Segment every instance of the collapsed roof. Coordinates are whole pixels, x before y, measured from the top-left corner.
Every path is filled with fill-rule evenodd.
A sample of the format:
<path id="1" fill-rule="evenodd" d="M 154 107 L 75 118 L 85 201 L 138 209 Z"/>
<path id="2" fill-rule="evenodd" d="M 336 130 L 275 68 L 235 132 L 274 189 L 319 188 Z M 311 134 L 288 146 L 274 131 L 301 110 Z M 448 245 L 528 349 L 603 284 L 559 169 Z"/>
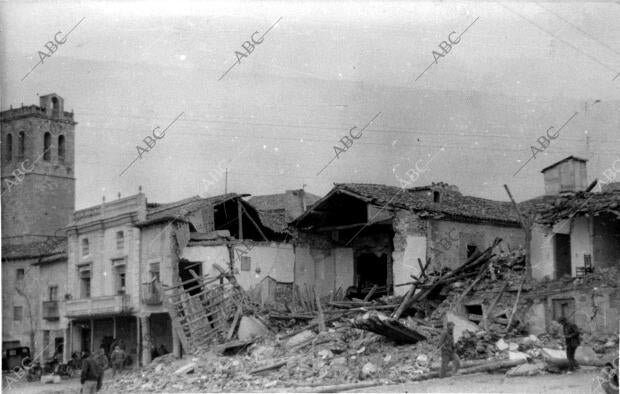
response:
<path id="1" fill-rule="evenodd" d="M 329 193 L 315 204 L 313 208 L 296 219 L 293 223 L 301 224 L 327 205 L 330 199 L 337 195 L 348 195 L 373 205 L 390 209 L 402 209 L 414 212 L 422 217 L 431 217 L 437 219 L 449 219 L 490 222 L 519 226 L 518 218 L 510 202 L 504 202 L 469 196 L 462 195 L 456 187 L 440 183 L 427 186 L 408 189 L 385 185 L 375 184 L 341 183 L 336 185 Z"/>

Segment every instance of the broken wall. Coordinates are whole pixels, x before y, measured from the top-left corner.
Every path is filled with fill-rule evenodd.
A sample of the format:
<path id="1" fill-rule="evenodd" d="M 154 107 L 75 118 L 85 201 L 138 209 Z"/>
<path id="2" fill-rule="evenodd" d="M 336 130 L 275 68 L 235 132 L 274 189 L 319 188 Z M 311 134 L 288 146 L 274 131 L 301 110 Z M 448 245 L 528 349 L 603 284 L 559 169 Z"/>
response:
<path id="1" fill-rule="evenodd" d="M 292 245 L 281 243 L 258 243 L 250 241 L 239 243 L 232 246 L 234 255 L 232 267 L 238 282 L 244 290 L 250 291 L 262 282 L 266 277 L 270 277 L 279 282 L 293 282 L 294 277 L 295 252 Z M 227 245 L 198 246 L 184 247 L 181 257 L 191 262 L 202 262 L 202 275 L 208 274 L 214 277 L 220 274 L 212 265 L 216 264 L 225 269 L 230 269 L 230 252 Z"/>
<path id="2" fill-rule="evenodd" d="M 611 215 L 601 215 L 593 217 L 593 262 L 596 267 L 600 267 L 609 268 L 614 266 L 620 268 L 620 219 Z"/>
<path id="3" fill-rule="evenodd" d="M 316 248 L 308 246 L 296 246 L 295 251 L 294 278 L 295 284 L 302 288 L 307 285 L 310 288 L 315 287 L 315 289 L 320 296 L 325 296 L 341 287 L 343 292 L 349 287 L 354 285 L 354 273 L 353 252 L 353 248 Z"/>
<path id="4" fill-rule="evenodd" d="M 581 330 L 586 333 L 599 334 L 617 334 L 619 328 L 620 296 L 620 289 L 616 288 L 602 287 L 595 287 L 591 289 L 581 289 L 550 294 L 537 303 L 544 306 L 544 320 L 547 328 L 554 319 L 559 317 L 554 315 L 554 301 L 573 300 L 575 312 L 572 318 Z"/>
<path id="5" fill-rule="evenodd" d="M 530 262 L 532 275 L 532 279 L 541 280 L 545 278 L 552 279 L 555 277 L 555 267 L 554 263 L 555 255 L 553 245 L 553 233 L 550 228 L 539 224 L 534 224 L 531 230 L 530 253 Z"/>
<path id="6" fill-rule="evenodd" d="M 394 215 L 393 224 L 394 235 L 393 242 L 392 262 L 393 276 L 395 285 L 411 281 L 411 274 L 417 275 L 421 272 L 416 258 L 420 258 L 424 264 L 426 261 L 426 236 L 427 228 L 426 223 L 413 213 L 405 210 L 397 210 Z M 403 295 L 409 290 L 409 286 L 400 286 L 394 288 L 394 295 Z"/>
<path id="7" fill-rule="evenodd" d="M 522 229 L 517 227 L 510 227 L 492 224 L 466 223 L 450 220 L 428 220 L 428 254 L 433 262 L 432 267 L 439 269 L 443 267 L 456 268 L 462 264 L 467 258 L 468 245 L 476 246 L 480 252 L 489 247 L 497 236 L 503 240 L 499 248 L 508 246 L 512 249 L 525 246 L 525 235 Z"/>

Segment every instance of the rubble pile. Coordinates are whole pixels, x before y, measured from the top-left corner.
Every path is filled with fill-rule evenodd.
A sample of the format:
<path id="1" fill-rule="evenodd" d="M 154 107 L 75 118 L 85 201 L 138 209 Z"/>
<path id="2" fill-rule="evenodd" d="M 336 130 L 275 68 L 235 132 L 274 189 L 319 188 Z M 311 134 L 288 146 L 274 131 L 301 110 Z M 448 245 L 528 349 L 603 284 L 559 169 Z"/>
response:
<path id="1" fill-rule="evenodd" d="M 462 373 L 486 372 L 508 370 L 507 376 L 531 375 L 557 369 L 562 362 L 564 344 L 561 327 L 550 326 L 550 332 L 537 337 L 524 332 L 524 315 L 529 303 L 521 293 L 533 287 L 525 279 L 525 251 L 517 250 L 493 254 L 493 250 L 502 240 L 496 239 L 492 246 L 483 252 L 477 252 L 458 268 L 435 273 L 427 272 L 430 260 L 424 265 L 419 260 L 421 275 L 412 277 L 411 287 L 405 296 L 384 296 L 372 298 L 375 288 L 361 298 L 344 299 L 340 288 L 334 295 L 320 299 L 313 289 L 295 290 L 297 304 L 286 304 L 284 308 L 262 309 L 245 297 L 236 302 L 236 312 L 220 330 L 227 335 L 225 340 L 199 346 L 179 361 L 168 355 L 158 358 L 145 368 L 125 375 L 104 387 L 105 392 L 243 391 L 375 382 L 380 384 L 399 383 L 438 377 L 440 362 L 439 336 L 446 320 L 454 323 L 455 350 L 462 360 Z M 617 349 L 617 338 L 584 338 L 584 343 L 593 343 L 576 357 L 592 365 L 602 365 L 601 355 Z M 234 277 L 226 275 L 230 282 L 235 286 Z"/>

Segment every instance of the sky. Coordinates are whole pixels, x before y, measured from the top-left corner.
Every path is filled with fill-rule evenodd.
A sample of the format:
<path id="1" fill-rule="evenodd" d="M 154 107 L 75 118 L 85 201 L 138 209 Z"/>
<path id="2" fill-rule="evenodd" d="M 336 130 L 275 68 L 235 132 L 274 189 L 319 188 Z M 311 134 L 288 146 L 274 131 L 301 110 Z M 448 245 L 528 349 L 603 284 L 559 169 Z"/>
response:
<path id="1" fill-rule="evenodd" d="M 76 122 L 76 209 L 139 192 L 140 185 L 150 202 L 167 202 L 195 195 L 209 196 L 224 193 L 226 177 L 219 167 L 228 167 L 227 191 L 259 195 L 301 188 L 322 196 L 336 183 L 351 182 L 397 185 L 408 170 L 427 164 L 412 187 L 441 181 L 457 185 L 464 194 L 506 201 L 503 185 L 508 184 L 518 202 L 544 193 L 541 169 L 572 154 L 588 159 L 588 180 L 598 178 L 620 155 L 620 2 L 459 2 L 436 1 L 328 2 L 220 2 L 190 1 L 158 2 L 37 1 L 1 3 L 1 107 L 38 104 L 38 96 L 55 92 L 65 99 L 65 110 L 73 110 Z M 64 44 L 29 73 L 39 60 L 38 51 L 60 31 L 64 34 L 74 27 Z M 537 141 L 551 127 L 561 132 L 544 150 Z M 149 150 L 143 139 L 166 128 L 165 135 Z M 249 53 L 241 45 L 264 34 L 263 41 Z M 351 132 L 358 136 L 346 150 L 340 141 Z M 450 37 L 457 42 L 444 52 L 439 46 Z M 542 150 L 532 159 L 532 145 Z"/>

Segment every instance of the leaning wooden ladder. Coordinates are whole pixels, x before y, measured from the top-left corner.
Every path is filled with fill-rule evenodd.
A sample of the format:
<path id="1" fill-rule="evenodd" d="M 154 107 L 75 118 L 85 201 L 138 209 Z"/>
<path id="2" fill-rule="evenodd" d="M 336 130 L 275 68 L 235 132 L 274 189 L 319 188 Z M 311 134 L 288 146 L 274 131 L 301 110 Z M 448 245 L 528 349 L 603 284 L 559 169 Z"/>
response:
<path id="1" fill-rule="evenodd" d="M 232 274 L 225 271 L 220 267 L 216 266 L 221 274 L 216 277 L 198 276 L 192 271 L 193 278 L 169 287 L 161 285 L 163 303 L 171 318 L 172 326 L 179 335 L 182 346 L 189 354 L 206 345 L 226 338 L 229 327 L 228 320 L 234 316 L 236 310 L 244 303 L 245 295 L 243 291 Z"/>

